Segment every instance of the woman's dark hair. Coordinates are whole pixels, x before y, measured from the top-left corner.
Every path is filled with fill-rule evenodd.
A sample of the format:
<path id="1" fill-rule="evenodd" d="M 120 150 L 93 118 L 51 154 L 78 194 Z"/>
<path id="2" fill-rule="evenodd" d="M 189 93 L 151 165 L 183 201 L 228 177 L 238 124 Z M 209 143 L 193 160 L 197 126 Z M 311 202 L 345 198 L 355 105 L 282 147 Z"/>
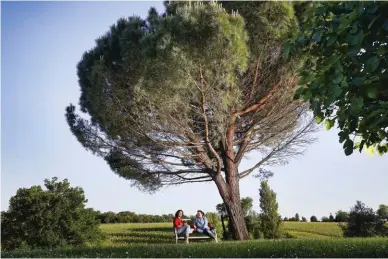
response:
<path id="1" fill-rule="evenodd" d="M 202 216 L 205 216 L 205 214 L 202 210 L 198 210 L 196 211 L 202 214 Z"/>
<path id="2" fill-rule="evenodd" d="M 183 214 L 183 210 L 180 209 L 178 210 L 177 211 L 175 214 L 176 219 L 177 218 L 180 211 L 181 213 L 182 211 L 182 216 Z"/>

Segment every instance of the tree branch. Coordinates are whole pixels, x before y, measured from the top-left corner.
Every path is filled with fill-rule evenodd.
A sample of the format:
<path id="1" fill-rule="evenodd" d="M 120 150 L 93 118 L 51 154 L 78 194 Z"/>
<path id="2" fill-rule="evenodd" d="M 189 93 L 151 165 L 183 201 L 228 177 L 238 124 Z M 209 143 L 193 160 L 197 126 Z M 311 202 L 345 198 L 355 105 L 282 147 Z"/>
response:
<path id="1" fill-rule="evenodd" d="M 256 169 L 261 166 L 271 158 L 271 156 L 275 153 L 273 152 L 270 153 L 263 159 L 254 166 L 249 169 L 244 171 L 239 174 L 239 179 L 241 179 L 249 175 L 250 174 Z"/>
<path id="2" fill-rule="evenodd" d="M 216 159 L 217 161 L 217 174 L 220 174 L 221 172 L 222 165 L 222 161 L 220 157 L 212 145 L 209 139 L 209 130 L 208 119 L 206 113 L 205 100 L 205 96 L 203 90 L 204 80 L 202 72 L 202 68 L 200 71 L 200 73 L 201 87 L 198 87 L 199 90 L 201 94 L 202 112 L 205 123 L 205 140 L 210 150 Z"/>
<path id="3" fill-rule="evenodd" d="M 235 161 L 234 161 L 236 165 L 239 165 L 245 153 L 246 149 L 248 146 L 250 142 L 249 139 L 249 135 L 248 135 L 244 137 L 243 141 L 240 146 L 235 158 Z"/>
<path id="4" fill-rule="evenodd" d="M 206 179 L 211 180 L 213 179 L 209 176 L 205 176 L 195 177 L 189 178 L 178 175 L 177 176 L 183 180 L 189 181 L 193 180 L 197 180 Z"/>
<path id="5" fill-rule="evenodd" d="M 280 84 L 281 83 L 279 83 L 275 85 L 268 94 L 257 103 L 243 110 L 238 112 L 233 115 L 235 119 L 238 116 L 242 116 L 250 112 L 258 109 L 264 105 L 268 100 L 268 99 L 272 97 L 272 96 L 276 91 L 279 88 Z"/>
<path id="6" fill-rule="evenodd" d="M 241 116 L 255 110 L 257 111 L 259 109 L 271 98 L 279 87 L 281 83 L 277 83 L 271 90 L 268 94 L 257 103 L 251 106 L 244 110 L 238 112 L 233 115 L 232 122 L 234 125 L 237 116 Z M 238 165 L 241 161 L 246 149 L 249 144 L 249 134 L 253 129 L 255 125 L 255 123 L 253 123 L 244 135 L 243 141 L 238 151 L 234 160 L 234 163 Z M 257 75 L 255 74 L 255 82 L 256 80 Z M 257 68 L 256 66 L 256 73 L 257 73 L 258 66 Z M 232 131 L 227 133 L 232 134 Z"/>
<path id="7" fill-rule="evenodd" d="M 198 174 L 207 174 L 209 173 L 202 171 L 204 170 L 179 170 L 177 171 L 149 171 L 146 173 L 153 174 L 157 174 L 170 175 L 174 175 L 179 176 L 181 174 L 195 173 Z M 208 177 L 207 175 L 206 177 Z"/>
<path id="8" fill-rule="evenodd" d="M 208 182 L 213 181 L 212 179 L 208 179 L 206 180 L 198 180 L 188 181 L 172 182 L 173 183 L 167 182 L 162 182 L 163 185 L 170 186 L 178 185 L 188 183 L 193 183 Z"/>
<path id="9" fill-rule="evenodd" d="M 253 172 L 254 170 L 263 165 L 267 162 L 274 156 L 287 149 L 288 146 L 295 142 L 300 138 L 302 137 L 310 131 L 311 131 L 314 124 L 313 125 L 314 121 L 313 119 L 309 120 L 307 124 L 303 127 L 295 134 L 289 139 L 284 142 L 285 143 L 280 143 L 259 162 L 249 169 L 248 169 L 244 171 L 239 174 L 239 178 L 241 179 L 247 176 Z M 311 140 L 312 141 L 306 140 L 305 140 L 304 144 L 308 144 L 313 141 Z M 299 154 L 304 152 L 295 152 Z"/>

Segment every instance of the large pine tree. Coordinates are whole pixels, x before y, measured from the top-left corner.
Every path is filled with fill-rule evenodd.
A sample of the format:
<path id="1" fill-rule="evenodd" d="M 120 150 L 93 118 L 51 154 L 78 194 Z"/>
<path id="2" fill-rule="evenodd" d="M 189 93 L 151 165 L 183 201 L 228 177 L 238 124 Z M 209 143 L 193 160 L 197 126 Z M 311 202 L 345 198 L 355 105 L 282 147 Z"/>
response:
<path id="1" fill-rule="evenodd" d="M 310 118 L 306 115 L 307 107 L 299 101 L 293 101 L 293 93 L 297 83 L 297 73 L 300 63 L 298 59 L 284 60 L 282 50 L 285 39 L 296 36 L 298 26 L 292 4 L 284 2 L 225 2 L 221 5 L 216 3 L 172 3 L 166 3 L 166 14 L 160 15 L 152 8 L 146 20 L 136 17 L 121 19 L 103 36 L 98 39 L 94 48 L 84 54 L 78 66 L 78 74 L 81 91 L 80 103 L 81 111 L 90 115 L 90 122 L 76 114 L 74 105 L 67 107 L 67 121 L 73 133 L 85 148 L 104 158 L 113 171 L 143 190 L 156 191 L 162 186 L 198 182 L 214 181 L 224 202 L 237 239 L 247 239 L 248 235 L 241 206 L 239 181 L 256 170 L 266 172 L 262 167 L 285 164 L 291 158 L 302 153 L 305 146 L 313 141 L 308 135 L 313 129 Z M 254 150 L 258 151 L 255 166 L 239 172 L 240 164 L 245 155 Z"/>

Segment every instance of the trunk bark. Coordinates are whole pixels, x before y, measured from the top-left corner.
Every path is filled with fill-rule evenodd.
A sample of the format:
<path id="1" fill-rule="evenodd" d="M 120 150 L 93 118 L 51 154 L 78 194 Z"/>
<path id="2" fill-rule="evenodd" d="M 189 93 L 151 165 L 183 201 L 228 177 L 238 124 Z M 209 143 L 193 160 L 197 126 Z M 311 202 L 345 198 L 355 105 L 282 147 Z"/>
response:
<path id="1" fill-rule="evenodd" d="M 245 223 L 244 216 L 241 204 L 240 197 L 239 186 L 238 182 L 232 180 L 227 183 L 224 180 L 221 175 L 218 175 L 215 180 L 217 186 L 220 194 L 224 202 L 225 203 L 232 229 L 233 237 L 237 240 L 245 240 L 249 239 L 249 234 Z"/>
<path id="2" fill-rule="evenodd" d="M 234 239 L 239 240 L 245 240 L 249 239 L 249 234 L 246 225 L 242 208 L 241 205 L 240 198 L 239 196 L 232 200 L 229 204 L 227 202 L 226 204 L 227 210 L 229 215 L 229 219 L 231 222 L 231 226 L 233 231 L 233 235 Z"/>

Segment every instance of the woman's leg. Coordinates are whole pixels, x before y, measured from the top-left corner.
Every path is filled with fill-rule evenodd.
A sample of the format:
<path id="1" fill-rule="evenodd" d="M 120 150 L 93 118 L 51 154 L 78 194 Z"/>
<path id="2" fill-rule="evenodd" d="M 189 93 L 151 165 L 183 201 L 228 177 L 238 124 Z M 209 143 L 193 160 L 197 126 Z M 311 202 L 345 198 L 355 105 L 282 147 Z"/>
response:
<path id="1" fill-rule="evenodd" d="M 185 229 L 185 237 L 188 238 L 190 233 L 190 229 L 191 229 L 189 225 L 183 226 L 187 229 Z"/>
<path id="2" fill-rule="evenodd" d="M 181 227 L 177 230 L 178 234 L 178 235 L 184 233 L 185 239 L 186 239 L 186 243 L 190 242 L 188 240 L 188 238 L 190 233 L 190 229 L 191 229 L 189 225 L 185 225 Z"/>
<path id="3" fill-rule="evenodd" d="M 190 233 L 190 226 L 188 225 L 184 225 L 186 226 L 183 226 L 177 229 L 177 231 L 178 235 L 183 234 L 184 234 L 185 237 L 188 237 Z"/>
<path id="4" fill-rule="evenodd" d="M 210 237 L 215 240 L 215 236 L 213 232 L 208 228 L 205 228 L 203 233 L 204 233 Z"/>
<path id="5" fill-rule="evenodd" d="M 186 240 L 187 245 L 189 242 L 188 238 L 190 233 L 190 226 L 188 225 L 184 226 L 186 227 L 185 234 Z"/>

